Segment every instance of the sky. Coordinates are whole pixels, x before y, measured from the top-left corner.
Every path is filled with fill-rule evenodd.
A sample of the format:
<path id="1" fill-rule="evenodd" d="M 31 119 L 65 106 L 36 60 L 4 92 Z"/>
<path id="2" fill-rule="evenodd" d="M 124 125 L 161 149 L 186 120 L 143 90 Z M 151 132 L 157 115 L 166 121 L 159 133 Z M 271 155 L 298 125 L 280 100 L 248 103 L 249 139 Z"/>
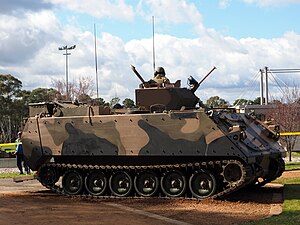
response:
<path id="1" fill-rule="evenodd" d="M 214 67 L 218 67 L 201 85 L 196 94 L 204 103 L 209 97 L 217 95 L 232 103 L 238 98 L 254 99 L 259 96 L 259 70 L 266 66 L 271 69 L 282 68 L 300 68 L 300 0 L 157 0 L 9 0 L 0 0 L 0 74 L 10 74 L 22 81 L 23 89 L 30 90 L 40 87 L 51 88 L 54 80 L 65 80 L 65 57 L 58 47 L 76 45 L 76 48 L 70 51 L 69 62 L 69 81 L 77 81 L 82 77 L 89 77 L 94 83 L 94 97 L 96 97 L 96 84 L 94 49 L 94 24 L 96 28 L 97 45 L 98 83 L 99 96 L 108 101 L 114 97 L 135 99 L 134 92 L 140 82 L 131 70 L 129 65 L 133 64 L 146 81 L 153 77 L 153 61 L 152 16 L 154 19 L 155 65 L 164 67 L 168 78 L 173 82 L 180 80 L 183 87 L 187 87 L 187 78 L 191 75 L 199 81 Z M 269 82 L 269 90 L 270 98 L 280 98 L 281 92 L 277 84 L 291 86 L 300 84 L 300 73 L 296 74 L 271 74 Z"/>

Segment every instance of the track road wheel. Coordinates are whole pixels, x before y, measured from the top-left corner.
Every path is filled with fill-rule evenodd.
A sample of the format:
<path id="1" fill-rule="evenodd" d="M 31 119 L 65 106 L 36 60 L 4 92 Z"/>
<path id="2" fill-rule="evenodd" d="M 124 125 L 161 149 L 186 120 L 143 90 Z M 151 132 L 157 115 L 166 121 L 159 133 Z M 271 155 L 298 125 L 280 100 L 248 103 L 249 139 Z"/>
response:
<path id="1" fill-rule="evenodd" d="M 62 179 L 62 186 L 65 193 L 71 195 L 77 195 L 81 193 L 83 189 L 84 184 L 82 175 L 78 172 L 76 171 L 67 171 L 64 175 Z"/>
<path id="2" fill-rule="evenodd" d="M 223 167 L 223 173 L 224 181 L 229 183 L 231 186 L 234 185 L 242 179 L 244 175 L 243 172 L 243 165 L 239 162 L 231 162 L 231 161 L 224 166 Z"/>
<path id="3" fill-rule="evenodd" d="M 217 187 L 217 183 L 215 178 L 213 174 L 208 171 L 204 170 L 200 170 L 193 173 L 189 180 L 189 187 L 191 192 L 194 197 L 201 199 L 209 197 L 214 195 L 216 191 Z"/>
<path id="4" fill-rule="evenodd" d="M 102 172 L 93 172 L 89 174 L 88 174 L 85 179 L 85 187 L 88 193 L 92 195 L 98 196 L 103 195 L 107 187 L 107 180 L 105 174 Z"/>
<path id="5" fill-rule="evenodd" d="M 174 171 L 169 171 L 163 174 L 163 175 L 161 178 L 161 188 L 164 194 L 169 197 L 178 197 L 182 196 L 185 192 L 186 186 L 186 180 L 184 175 L 180 171 L 172 170 Z"/>
<path id="6" fill-rule="evenodd" d="M 135 176 L 134 181 L 134 186 L 137 193 L 141 196 L 145 197 L 149 197 L 155 195 L 158 189 L 159 185 L 158 177 L 157 176 L 154 172 L 150 171 L 142 171 Z"/>
<path id="7" fill-rule="evenodd" d="M 42 168 L 41 168 L 38 174 L 39 175 L 39 179 L 42 184 L 46 186 L 49 185 L 51 186 L 55 184 L 59 179 L 59 174 L 55 167 L 44 167 Z"/>
<path id="8" fill-rule="evenodd" d="M 109 181 L 109 187 L 113 195 L 121 197 L 124 197 L 129 195 L 132 189 L 133 185 L 132 179 L 128 173 L 124 171 L 118 171 L 114 173 L 113 173 L 110 178 Z"/>

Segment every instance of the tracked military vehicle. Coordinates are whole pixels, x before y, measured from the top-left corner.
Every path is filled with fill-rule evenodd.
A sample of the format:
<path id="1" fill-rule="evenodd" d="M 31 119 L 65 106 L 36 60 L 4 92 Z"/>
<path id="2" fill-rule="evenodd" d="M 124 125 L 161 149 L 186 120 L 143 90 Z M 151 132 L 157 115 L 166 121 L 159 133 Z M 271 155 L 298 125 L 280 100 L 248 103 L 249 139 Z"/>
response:
<path id="1" fill-rule="evenodd" d="M 210 109 L 197 107 L 199 100 L 195 93 L 201 83 L 190 77 L 189 81 L 190 87 L 182 88 L 179 81 L 174 83 L 166 82 L 160 83 L 152 80 L 145 82 L 141 75 L 132 67 L 133 71 L 141 81 L 139 88 L 135 91 L 137 108 L 133 110 L 122 110 L 106 108 L 101 106 L 91 106 L 68 103 L 50 102 L 30 105 L 30 115 L 23 132 L 24 155 L 30 168 L 38 171 L 39 181 L 45 186 L 55 191 L 69 195 L 113 196 L 126 197 L 132 196 L 151 197 L 183 197 L 200 199 L 210 197 L 220 197 L 233 192 L 250 184 L 258 184 L 262 185 L 275 179 L 281 175 L 284 170 L 284 163 L 282 159 L 284 152 L 278 142 L 278 134 L 250 115 L 237 113 L 232 109 Z"/>

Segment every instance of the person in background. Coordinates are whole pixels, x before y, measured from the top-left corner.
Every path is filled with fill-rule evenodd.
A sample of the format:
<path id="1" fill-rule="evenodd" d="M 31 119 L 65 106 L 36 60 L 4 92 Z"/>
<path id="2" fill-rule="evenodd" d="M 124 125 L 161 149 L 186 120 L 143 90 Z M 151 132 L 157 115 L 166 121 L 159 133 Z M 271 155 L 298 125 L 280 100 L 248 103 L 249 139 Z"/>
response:
<path id="1" fill-rule="evenodd" d="M 16 145 L 16 149 L 15 156 L 16 154 L 17 167 L 19 168 L 20 172 L 20 174 L 23 174 L 23 168 L 22 163 L 23 161 L 25 172 L 28 174 L 30 174 L 30 170 L 26 163 L 24 159 L 23 148 L 22 143 Z M 18 135 L 16 140 L 15 141 L 16 143 L 21 142 L 22 142 L 21 136 L 22 138 L 22 132 L 18 132 Z"/>

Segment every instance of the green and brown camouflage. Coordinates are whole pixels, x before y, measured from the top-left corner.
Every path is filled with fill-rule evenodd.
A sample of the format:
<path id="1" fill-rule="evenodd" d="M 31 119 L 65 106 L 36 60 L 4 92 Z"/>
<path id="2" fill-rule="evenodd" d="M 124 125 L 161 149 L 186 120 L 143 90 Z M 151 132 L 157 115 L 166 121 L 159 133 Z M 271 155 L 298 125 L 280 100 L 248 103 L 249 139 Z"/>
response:
<path id="1" fill-rule="evenodd" d="M 197 109 L 194 94 L 190 89 L 178 87 L 174 85 L 166 87 L 141 87 L 135 92 L 149 95 L 141 98 L 139 110 L 129 110 L 121 113 L 107 107 L 67 104 L 54 102 L 37 104 L 30 104 L 30 116 L 24 128 L 22 141 L 26 160 L 32 170 L 39 170 L 41 183 L 47 186 L 53 186 L 60 176 L 63 176 L 63 191 L 68 194 L 79 194 L 84 191 L 93 195 L 109 195 L 126 196 L 133 192 L 143 196 L 151 196 L 156 194 L 159 185 L 165 195 L 171 197 L 181 196 L 190 192 L 194 197 L 201 198 L 229 192 L 251 183 L 265 183 L 275 179 L 280 176 L 284 169 L 283 157 L 285 152 L 278 142 L 278 134 L 250 115 L 236 113 L 231 109 Z M 167 97 L 156 104 L 151 97 L 156 96 L 158 92 Z M 191 96 L 189 106 L 185 108 L 185 102 L 190 100 L 185 96 Z M 173 93 L 179 93 L 183 98 L 174 98 Z M 126 190 L 124 195 L 121 190 Z M 98 192 L 93 190 L 102 190 Z"/>

